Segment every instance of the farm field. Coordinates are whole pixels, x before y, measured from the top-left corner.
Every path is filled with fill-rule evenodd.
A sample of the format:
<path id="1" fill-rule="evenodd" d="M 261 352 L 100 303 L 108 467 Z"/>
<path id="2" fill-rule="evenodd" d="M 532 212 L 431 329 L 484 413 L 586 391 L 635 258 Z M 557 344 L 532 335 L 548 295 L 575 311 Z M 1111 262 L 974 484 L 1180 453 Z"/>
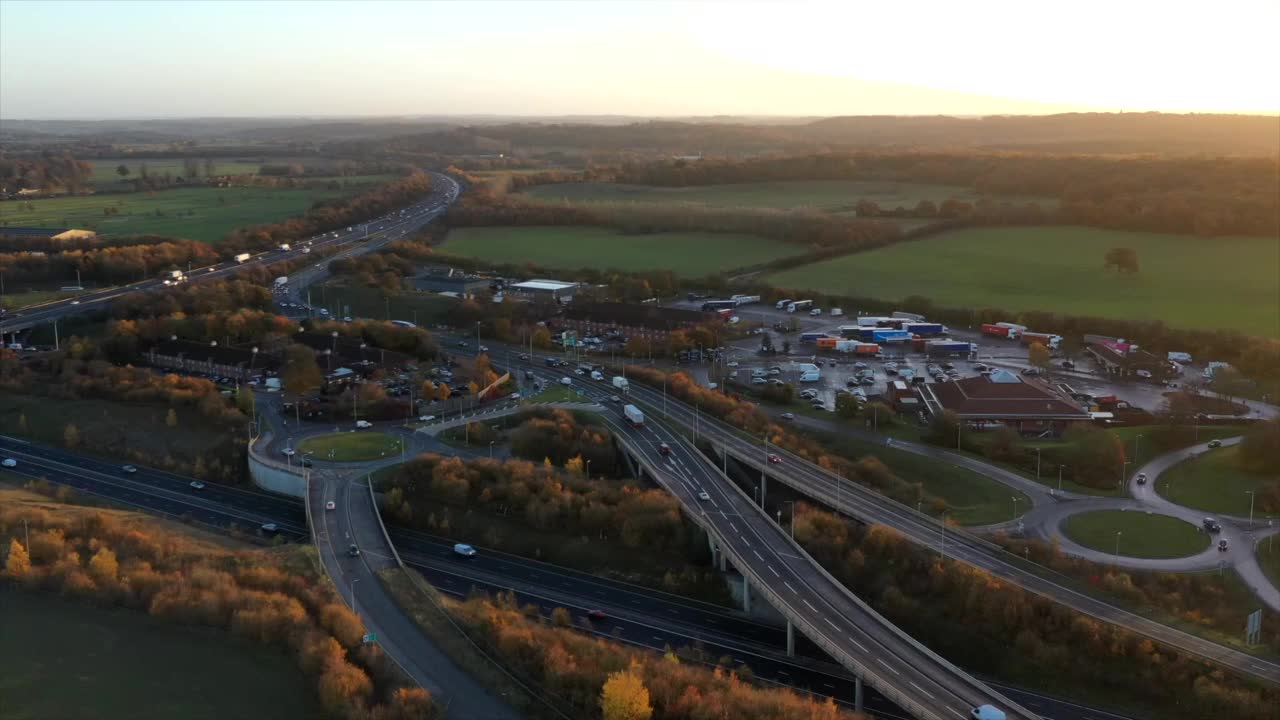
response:
<path id="1" fill-rule="evenodd" d="M 55 595 L 9 589 L 0 592 L 0 697 L 4 698 L 0 714 L 5 720 L 85 720 L 107 718 L 214 720 L 235 717 L 265 717 L 293 720 L 316 717 L 318 712 L 311 688 L 288 656 L 248 644 L 227 633 L 177 626 L 138 612 L 105 608 L 64 600 Z"/>
<path id="2" fill-rule="evenodd" d="M 582 202 L 692 203 L 723 207 L 745 206 L 786 209 L 809 208 L 836 213 L 851 213 L 859 200 L 871 200 L 883 208 L 912 207 L 924 199 L 939 203 L 949 198 L 973 202 L 981 198 L 979 194 L 965 187 L 880 181 L 814 180 L 730 184 L 674 188 L 610 183 L 569 183 L 535 186 L 524 193 L 540 200 Z M 994 197 L 996 201 L 1024 204 L 1035 200 L 1045 207 L 1056 207 L 1056 201 L 1050 198 L 1018 197 Z"/>
<path id="3" fill-rule="evenodd" d="M 384 175 L 340 179 L 344 184 L 343 189 L 242 187 L 222 188 L 203 187 L 162 190 L 152 193 L 133 193 L 54 198 L 24 202 L 0 203 L 0 225 L 93 229 L 104 235 L 151 233 L 214 242 L 220 241 L 232 230 L 246 225 L 275 222 L 302 213 L 321 200 L 357 193 L 363 188 L 382 180 Z M 118 208 L 118 215 L 105 216 L 106 208 Z"/>
<path id="4" fill-rule="evenodd" d="M 952 231 L 924 239 L 793 268 L 767 276 L 766 281 L 776 286 L 852 296 L 899 299 L 914 295 L 926 297 L 941 306 L 1051 311 L 1067 314 L 1161 321 L 1172 327 L 1193 328 L 1226 327 L 1261 336 L 1280 337 L 1280 314 L 1275 301 L 1280 285 L 1275 269 L 1280 263 L 1280 248 L 1273 238 L 1252 237 L 1204 238 L 1076 227 L 1037 227 L 1033 228 L 977 228 Z M 1138 252 L 1140 271 L 1125 277 L 1103 269 L 1103 255 L 1112 247 L 1132 247 Z"/>
<path id="5" fill-rule="evenodd" d="M 564 269 L 593 268 L 635 271 L 670 269 L 685 277 L 699 277 L 802 253 L 804 248 L 754 236 L 689 232 L 672 232 L 630 236 L 614 229 L 591 227 L 487 227 L 452 230 L 441 248 L 443 254 L 475 258 L 494 263 L 529 263 L 543 267 Z"/>
<path id="6" fill-rule="evenodd" d="M 185 176 L 184 159 L 179 157 L 169 158 L 135 158 L 97 158 L 88 160 L 94 168 L 89 180 L 100 188 L 105 185 L 118 183 L 122 178 L 117 172 L 118 166 L 125 165 L 131 172 L 123 178 L 129 180 L 139 177 L 144 164 L 149 175 L 163 175 L 167 173 L 174 176 Z M 213 175 L 256 174 L 262 163 L 255 161 L 243 161 L 219 158 L 213 158 Z M 206 176 L 204 159 L 197 159 L 200 177 Z"/>

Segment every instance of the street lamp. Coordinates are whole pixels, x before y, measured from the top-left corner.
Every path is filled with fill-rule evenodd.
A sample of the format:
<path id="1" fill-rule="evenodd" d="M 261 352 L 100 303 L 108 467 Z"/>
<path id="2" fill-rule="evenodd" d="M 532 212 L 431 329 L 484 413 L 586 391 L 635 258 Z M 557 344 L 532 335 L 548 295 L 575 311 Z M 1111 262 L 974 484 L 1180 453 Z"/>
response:
<path id="1" fill-rule="evenodd" d="M 1132 461 L 1125 461 L 1122 464 L 1120 480 L 1121 479 L 1120 487 L 1124 487 L 1127 482 L 1127 467 Z"/>
<path id="2" fill-rule="evenodd" d="M 493 451 L 494 441 L 490 441 L 488 444 L 489 448 L 489 459 L 493 460 Z"/>
<path id="3" fill-rule="evenodd" d="M 357 603 L 356 589 L 356 584 L 359 580 L 359 578 L 352 578 L 351 584 L 351 588 L 352 610 L 357 620 L 359 620 L 359 613 Z"/>
<path id="4" fill-rule="evenodd" d="M 1037 467 L 1036 478 L 1038 482 L 1041 475 L 1041 448 L 1037 447 L 1033 449 L 1035 449 L 1037 456 Z"/>
<path id="5" fill-rule="evenodd" d="M 1059 463 L 1058 470 L 1058 493 L 1061 494 L 1062 492 L 1063 476 L 1063 470 L 1064 466 Z"/>
<path id="6" fill-rule="evenodd" d="M 1249 524 L 1251 530 L 1254 526 L 1254 509 L 1255 491 L 1245 491 L 1250 497 L 1250 509 Z"/>
<path id="7" fill-rule="evenodd" d="M 1134 456 L 1135 458 L 1135 462 L 1140 462 L 1141 459 L 1140 454 L 1140 445 L 1143 434 L 1137 434 L 1135 438 L 1135 451 Z"/>
<path id="8" fill-rule="evenodd" d="M 1016 496 L 1010 496 L 1013 504 L 1013 515 L 1016 519 L 1017 515 L 1017 506 L 1019 498 Z"/>
<path id="9" fill-rule="evenodd" d="M 1119 559 L 1119 550 L 1120 538 L 1123 531 L 1117 530 L 1116 532 L 1115 555 L 1117 563 Z"/>

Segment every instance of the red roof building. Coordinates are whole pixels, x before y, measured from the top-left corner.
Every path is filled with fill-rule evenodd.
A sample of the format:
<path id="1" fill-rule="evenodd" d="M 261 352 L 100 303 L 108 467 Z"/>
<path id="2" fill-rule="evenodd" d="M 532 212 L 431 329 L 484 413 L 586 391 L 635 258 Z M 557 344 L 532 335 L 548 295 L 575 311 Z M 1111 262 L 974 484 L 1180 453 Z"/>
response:
<path id="1" fill-rule="evenodd" d="M 1066 394 L 1040 380 L 1021 376 L 1005 370 L 998 370 L 987 375 L 943 383 L 929 383 L 919 388 L 931 414 L 949 410 L 955 413 L 963 424 L 980 428 L 1005 425 L 1025 434 L 1060 433 L 1072 423 L 1090 420 L 1090 414 Z"/>

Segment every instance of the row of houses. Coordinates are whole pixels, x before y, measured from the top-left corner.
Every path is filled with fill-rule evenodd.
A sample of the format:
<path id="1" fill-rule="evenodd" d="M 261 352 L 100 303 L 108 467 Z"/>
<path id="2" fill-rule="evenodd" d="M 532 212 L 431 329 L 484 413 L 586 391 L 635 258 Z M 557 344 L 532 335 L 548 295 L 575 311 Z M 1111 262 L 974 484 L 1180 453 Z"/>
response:
<path id="1" fill-rule="evenodd" d="M 152 345 L 143 352 L 144 359 L 150 366 L 166 370 L 214 376 L 240 382 L 277 371 L 280 366 L 280 356 L 286 341 L 264 348 L 240 348 L 220 345 L 216 342 L 204 343 L 171 338 Z M 413 357 L 404 353 L 371 347 L 355 339 L 323 333 L 299 332 L 286 339 L 306 346 L 315 352 L 319 368 L 336 382 L 355 374 L 366 375 L 380 368 L 391 370 L 403 368 L 413 363 Z"/>

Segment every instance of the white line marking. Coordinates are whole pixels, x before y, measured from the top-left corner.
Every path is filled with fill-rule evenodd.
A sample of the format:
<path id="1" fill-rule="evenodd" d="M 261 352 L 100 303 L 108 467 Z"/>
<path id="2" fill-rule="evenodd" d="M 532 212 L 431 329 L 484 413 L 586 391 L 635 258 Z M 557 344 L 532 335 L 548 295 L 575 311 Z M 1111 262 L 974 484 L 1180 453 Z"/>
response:
<path id="1" fill-rule="evenodd" d="M 887 669 L 894 673 L 896 675 L 901 675 L 898 671 L 886 663 L 881 659 L 877 657 L 877 662 Z"/>
<path id="2" fill-rule="evenodd" d="M 796 590 L 791 586 L 789 582 L 785 581 L 784 580 L 784 584 L 793 594 L 798 594 Z"/>
<path id="3" fill-rule="evenodd" d="M 773 569 L 771 565 L 770 565 L 766 567 L 776 576 L 774 577 L 780 577 L 779 573 L 775 570 Z"/>
<path id="4" fill-rule="evenodd" d="M 935 697 L 926 691 L 914 682 L 909 681 L 909 684 L 922 694 L 931 699 Z"/>

